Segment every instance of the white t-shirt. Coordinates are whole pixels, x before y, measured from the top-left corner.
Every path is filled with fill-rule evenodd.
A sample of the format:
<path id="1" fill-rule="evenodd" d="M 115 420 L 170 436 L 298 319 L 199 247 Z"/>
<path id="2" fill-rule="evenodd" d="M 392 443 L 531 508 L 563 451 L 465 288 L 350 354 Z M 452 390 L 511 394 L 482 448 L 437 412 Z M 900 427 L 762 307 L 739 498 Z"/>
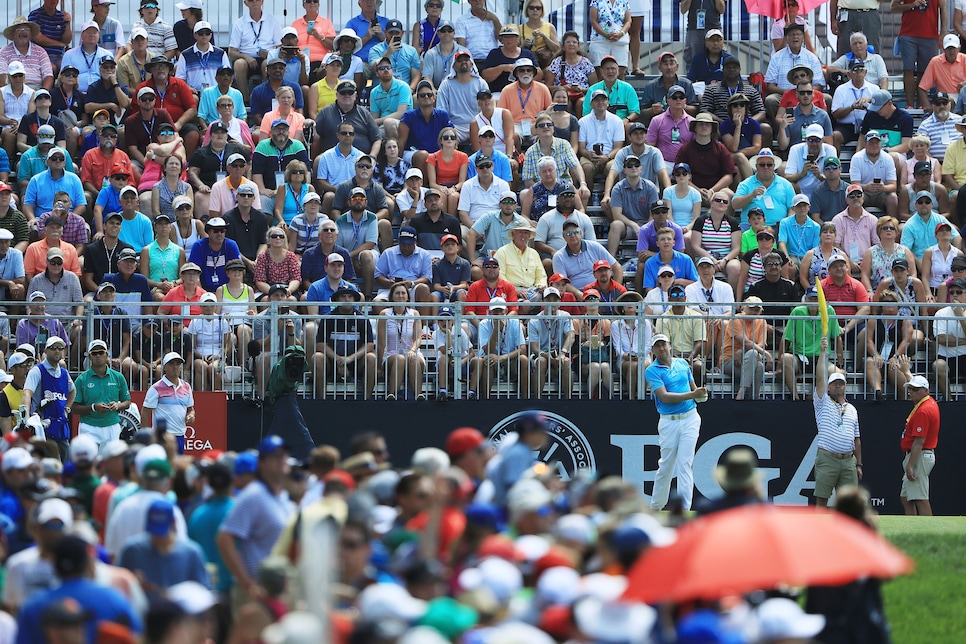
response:
<path id="1" fill-rule="evenodd" d="M 948 306 L 941 309 L 935 314 L 934 325 L 934 335 L 937 339 L 940 335 L 947 335 L 957 339 L 966 338 L 966 334 L 960 321 L 961 318 L 956 318 L 954 313 L 952 307 Z M 966 355 L 966 346 L 948 346 L 937 342 L 937 352 L 940 357 L 957 357 Z"/>
<path id="2" fill-rule="evenodd" d="M 595 144 L 601 144 L 603 148 L 603 154 L 608 154 L 613 150 L 615 142 L 623 143 L 625 139 L 623 121 L 614 114 L 607 112 L 604 120 L 599 120 L 592 111 L 590 114 L 579 119 L 578 123 L 579 127 L 578 141 L 585 144 L 591 150 Z"/>

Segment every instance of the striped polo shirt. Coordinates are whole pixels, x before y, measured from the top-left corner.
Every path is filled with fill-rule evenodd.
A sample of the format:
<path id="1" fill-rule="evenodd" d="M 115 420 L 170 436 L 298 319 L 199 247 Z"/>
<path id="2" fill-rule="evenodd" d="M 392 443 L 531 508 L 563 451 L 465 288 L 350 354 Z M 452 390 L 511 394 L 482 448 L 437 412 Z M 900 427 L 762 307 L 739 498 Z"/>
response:
<path id="1" fill-rule="evenodd" d="M 231 66 L 225 51 L 217 47 L 211 46 L 208 52 L 202 53 L 196 45 L 184 50 L 176 63 L 175 76 L 182 79 L 193 89 L 200 91 L 217 85 L 215 77 L 218 69 Z"/>
<path id="2" fill-rule="evenodd" d="M 836 402 L 827 394 L 820 398 L 816 392 L 813 398 L 813 403 L 817 428 L 817 447 L 836 453 L 846 453 L 853 452 L 855 448 L 854 440 L 860 436 L 858 414 L 856 408 L 850 403 L 846 402 L 841 405 Z"/>
<path id="3" fill-rule="evenodd" d="M 181 378 L 176 386 L 165 376 L 160 380 L 150 387 L 145 396 L 143 407 L 154 410 L 152 415 L 153 428 L 157 427 L 158 420 L 162 418 L 167 421 L 167 433 L 177 436 L 184 436 L 186 432 L 186 416 L 188 408 L 194 406 L 193 394 L 190 384 Z"/>

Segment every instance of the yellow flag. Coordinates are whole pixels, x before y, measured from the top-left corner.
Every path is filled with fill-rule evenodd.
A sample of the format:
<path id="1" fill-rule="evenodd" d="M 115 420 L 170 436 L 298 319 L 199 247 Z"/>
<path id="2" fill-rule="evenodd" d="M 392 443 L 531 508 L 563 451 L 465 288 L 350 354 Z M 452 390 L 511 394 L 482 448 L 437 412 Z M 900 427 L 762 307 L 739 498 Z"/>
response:
<path id="1" fill-rule="evenodd" d="M 820 280 L 816 279 L 815 285 L 817 290 L 820 321 L 821 323 L 822 337 L 827 337 L 829 330 L 829 323 L 828 308 L 823 288 L 822 288 Z"/>

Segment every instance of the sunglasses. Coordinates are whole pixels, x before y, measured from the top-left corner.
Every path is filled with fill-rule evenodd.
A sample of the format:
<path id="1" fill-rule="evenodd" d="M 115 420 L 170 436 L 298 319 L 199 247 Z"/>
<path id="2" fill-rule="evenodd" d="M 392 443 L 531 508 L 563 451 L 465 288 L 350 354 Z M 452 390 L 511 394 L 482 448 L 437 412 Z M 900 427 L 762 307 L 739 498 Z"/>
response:
<path id="1" fill-rule="evenodd" d="M 531 5 L 528 8 L 528 10 L 543 10 L 543 6 Z"/>
<path id="2" fill-rule="evenodd" d="M 55 156 L 53 157 L 48 158 L 49 163 L 50 162 L 65 162 L 65 157 L 61 156 Z"/>
<path id="3" fill-rule="evenodd" d="M 248 164 L 244 162 L 236 162 L 231 164 L 230 163 L 230 167 L 237 168 L 245 168 Z"/>
<path id="4" fill-rule="evenodd" d="M 758 162 L 757 167 L 762 168 L 773 168 L 776 166 L 772 163 L 759 163 Z"/>
<path id="5" fill-rule="evenodd" d="M 711 200 L 716 203 L 727 204 L 729 203 L 729 200 L 724 198 L 715 198 Z"/>
<path id="6" fill-rule="evenodd" d="M 357 195 L 350 198 L 351 201 L 360 201 L 367 200 L 367 196 Z"/>
<path id="7" fill-rule="evenodd" d="M 685 171 L 681 170 L 683 171 L 677 171 L 673 173 L 673 176 L 688 176 L 689 172 Z M 628 167 L 639 167 L 640 164 L 630 164 L 632 165 L 625 164 L 625 168 Z"/>
<path id="8" fill-rule="evenodd" d="M 251 198 L 253 199 L 255 195 L 252 193 L 245 192 L 247 193 L 240 193 L 236 194 L 237 198 Z"/>
<path id="9" fill-rule="evenodd" d="M 321 232 L 333 234 L 337 233 L 337 229 L 331 228 L 329 229 L 322 229 Z"/>
<path id="10" fill-rule="evenodd" d="M 917 204 L 929 204 L 931 205 L 932 203 L 931 199 L 921 199 L 916 201 Z"/>
<path id="11" fill-rule="evenodd" d="M 441 8 L 444 6 L 440 3 L 429 3 L 425 6 L 428 8 Z"/>
<path id="12" fill-rule="evenodd" d="M 120 199 L 123 200 L 137 200 L 139 195 L 135 194 L 128 193 L 126 194 L 121 196 Z"/>
<path id="13" fill-rule="evenodd" d="M 153 95 L 146 95 L 139 98 L 140 103 L 141 102 L 154 102 L 155 98 Z"/>
<path id="14" fill-rule="evenodd" d="M 860 198 L 864 195 L 863 194 L 862 192 L 853 192 L 855 193 L 850 193 L 846 196 L 849 198 Z"/>
<path id="15" fill-rule="evenodd" d="M 562 234 L 566 237 L 580 236 L 581 232 L 580 230 L 579 230 L 572 230 L 574 231 L 569 231 Z"/>
<path id="16" fill-rule="evenodd" d="M 340 131 L 339 134 L 341 136 L 354 136 L 354 131 Z"/>
<path id="17" fill-rule="evenodd" d="M 51 259 L 47 260 L 49 264 L 54 265 L 63 265 L 64 261 L 65 260 L 59 259 Z"/>
<path id="18" fill-rule="evenodd" d="M 224 228 L 210 228 L 209 230 L 209 234 L 226 234 L 226 229 Z"/>
<path id="19" fill-rule="evenodd" d="M 457 140 L 457 136 L 453 135 L 445 135 L 440 138 L 443 140 Z"/>
<path id="20" fill-rule="evenodd" d="M 192 206 L 189 204 L 180 204 L 176 209 L 177 211 L 181 211 L 183 210 L 187 211 L 192 209 Z"/>
<path id="21" fill-rule="evenodd" d="M 229 108 L 233 108 L 233 104 L 231 103 L 219 103 L 218 102 L 217 107 L 221 108 L 222 107 Z"/>
<path id="22" fill-rule="evenodd" d="M 675 95 L 671 97 L 671 100 L 685 100 L 687 96 L 683 95 Z"/>
<path id="23" fill-rule="evenodd" d="M 377 71 L 387 71 L 392 70 L 392 66 L 382 65 L 384 66 L 380 66 L 376 67 Z"/>
<path id="24" fill-rule="evenodd" d="M 212 35 L 212 32 L 209 30 L 200 30 L 194 33 L 197 35 L 206 36 L 208 36 Z"/>
<path id="25" fill-rule="evenodd" d="M 75 77 L 75 78 L 79 76 L 78 72 L 70 71 L 66 72 L 62 72 L 62 75 L 66 77 Z"/>
<path id="26" fill-rule="evenodd" d="M 502 205 L 516 205 L 516 201 L 511 199 L 507 199 L 505 200 L 501 200 L 500 203 Z"/>
<path id="27" fill-rule="evenodd" d="M 89 356 L 97 356 L 106 355 L 107 353 L 106 351 L 102 350 L 98 350 L 96 351 L 87 352 Z"/>
<path id="28" fill-rule="evenodd" d="M 431 98 L 435 95 L 433 93 L 429 93 L 423 92 L 425 93 L 420 93 L 416 96 L 419 98 Z"/>
<path id="29" fill-rule="evenodd" d="M 305 170 L 297 169 L 291 171 L 291 174 L 296 175 L 303 175 L 305 174 Z"/>
<path id="30" fill-rule="evenodd" d="M 962 290 L 957 290 L 951 290 L 950 289 L 949 294 L 953 296 L 960 295 L 961 295 L 965 292 Z"/>
<path id="31" fill-rule="evenodd" d="M 813 94 L 813 90 L 799 90 L 796 92 L 800 95 L 811 95 Z"/>
<path id="32" fill-rule="evenodd" d="M 359 169 L 370 169 L 373 167 L 372 164 L 367 164 L 364 163 L 360 164 L 356 164 L 355 167 Z"/>
<path id="33" fill-rule="evenodd" d="M 159 135 L 174 135 L 175 131 L 172 129 L 164 129 L 159 131 Z"/>
<path id="34" fill-rule="evenodd" d="M 286 235 L 282 234 L 272 234 L 271 236 L 270 234 L 270 239 L 284 239 Z"/>
<path id="35" fill-rule="evenodd" d="M 493 167 L 493 163 L 485 163 L 477 166 L 478 169 L 488 169 Z"/>
<path id="36" fill-rule="evenodd" d="M 781 266 L 781 262 L 777 262 L 773 261 L 771 262 L 767 262 L 766 261 L 765 266 Z"/>
<path id="37" fill-rule="evenodd" d="M 758 235 L 756 239 L 760 241 L 765 240 L 775 240 L 773 239 L 775 238 L 770 235 Z"/>
<path id="38" fill-rule="evenodd" d="M 342 90 L 338 92 L 339 95 L 344 96 L 350 96 L 355 94 L 357 92 L 354 90 Z"/>
<path id="39" fill-rule="evenodd" d="M 544 122 L 537 124 L 536 128 L 543 129 L 549 129 L 554 127 L 554 124 L 551 122 Z"/>

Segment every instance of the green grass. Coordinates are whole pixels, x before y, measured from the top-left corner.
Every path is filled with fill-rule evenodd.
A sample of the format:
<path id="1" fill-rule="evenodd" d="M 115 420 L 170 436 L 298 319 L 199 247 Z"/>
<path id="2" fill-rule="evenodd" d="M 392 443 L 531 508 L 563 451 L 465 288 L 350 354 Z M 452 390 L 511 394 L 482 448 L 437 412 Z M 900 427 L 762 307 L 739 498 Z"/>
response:
<path id="1" fill-rule="evenodd" d="M 916 569 L 911 575 L 900 577 L 884 584 L 885 613 L 893 629 L 893 643 L 902 644 L 962 642 L 966 631 L 966 538 L 966 517 L 921 517 L 881 516 L 880 523 L 882 532 L 887 539 L 916 561 Z"/>

